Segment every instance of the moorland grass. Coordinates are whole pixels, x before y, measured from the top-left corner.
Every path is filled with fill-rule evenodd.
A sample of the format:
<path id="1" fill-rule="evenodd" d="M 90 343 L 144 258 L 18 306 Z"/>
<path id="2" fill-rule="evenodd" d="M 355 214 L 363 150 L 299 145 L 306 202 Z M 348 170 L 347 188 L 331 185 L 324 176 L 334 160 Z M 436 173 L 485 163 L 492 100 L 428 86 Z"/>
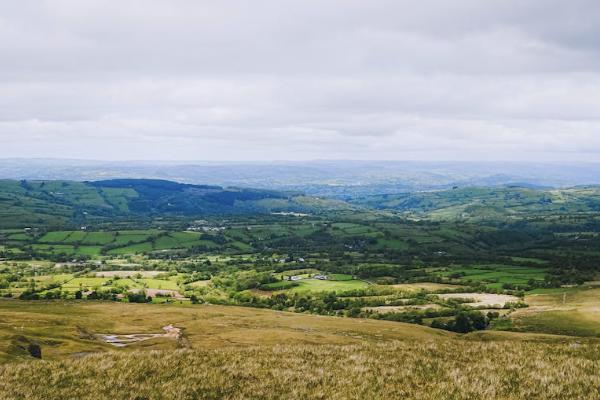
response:
<path id="1" fill-rule="evenodd" d="M 600 391 L 600 344 L 586 344 L 575 347 L 567 345 L 524 342 L 416 341 L 409 340 L 384 343 L 343 346 L 294 344 L 270 346 L 234 347 L 206 350 L 185 350 L 118 353 L 114 352 L 52 362 L 38 361 L 0 366 L 0 397 L 7 399 L 146 399 L 150 400 L 233 399 L 474 399 L 598 399 Z"/>
<path id="2" fill-rule="evenodd" d="M 102 342 L 79 335 L 81 330 L 94 333 L 116 333 L 123 334 L 160 332 L 165 325 L 174 324 L 184 330 L 187 343 L 196 348 L 218 348 L 226 346 L 268 345 L 292 343 L 353 345 L 363 341 L 387 341 L 403 339 L 420 339 L 453 337 L 451 333 L 421 326 L 394 322 L 319 316 L 231 306 L 175 304 L 168 305 L 86 301 L 36 301 L 0 300 L 0 361 L 28 359 L 28 355 L 11 350 L 11 345 L 16 337 L 23 336 L 42 344 L 43 359 L 61 359 L 81 352 L 104 351 L 115 348 Z M 155 342 L 145 342 L 143 347 L 147 349 L 175 349 L 178 344 L 173 340 L 162 340 Z M 77 278 L 82 279 L 104 279 L 100 278 Z"/>
<path id="3" fill-rule="evenodd" d="M 531 307 L 511 313 L 511 325 L 507 328 L 511 330 L 592 337 L 600 337 L 600 288 L 589 287 L 591 288 L 579 287 L 578 288 L 540 289 L 533 291 L 526 296 L 525 300 Z"/>

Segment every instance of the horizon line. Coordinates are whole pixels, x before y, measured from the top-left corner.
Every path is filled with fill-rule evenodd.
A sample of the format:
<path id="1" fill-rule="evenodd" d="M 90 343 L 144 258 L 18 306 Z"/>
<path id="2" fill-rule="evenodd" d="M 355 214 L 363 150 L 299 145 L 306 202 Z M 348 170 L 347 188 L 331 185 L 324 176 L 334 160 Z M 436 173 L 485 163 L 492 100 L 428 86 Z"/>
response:
<path id="1" fill-rule="evenodd" d="M 484 164 L 536 164 L 540 165 L 547 164 L 559 165 L 574 164 L 583 164 L 600 165 L 600 161 L 592 161 L 588 160 L 578 161 L 552 161 L 506 160 L 438 160 L 388 159 L 383 160 L 373 159 L 316 159 L 294 160 L 289 159 L 267 160 L 174 160 L 152 159 L 123 159 L 115 160 L 103 159 L 44 157 L 4 157 L 0 156 L 0 162 L 5 161 L 55 161 L 109 163 L 115 164 L 122 163 L 161 163 L 195 165 L 204 164 L 264 164 L 283 163 L 298 164 L 314 162 L 339 163 L 345 162 L 382 163 L 425 163 L 429 164 L 440 163 Z"/>

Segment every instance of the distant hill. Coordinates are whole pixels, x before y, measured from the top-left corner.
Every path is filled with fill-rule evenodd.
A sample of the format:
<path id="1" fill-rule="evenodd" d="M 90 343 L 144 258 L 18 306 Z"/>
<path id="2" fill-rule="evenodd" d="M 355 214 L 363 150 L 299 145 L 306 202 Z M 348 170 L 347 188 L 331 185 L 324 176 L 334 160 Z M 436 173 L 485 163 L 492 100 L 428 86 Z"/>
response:
<path id="1" fill-rule="evenodd" d="M 367 196 L 353 200 L 353 204 L 376 209 L 394 210 L 410 215 L 449 220 L 457 219 L 470 220 L 503 220 L 515 218 L 562 214 L 574 216 L 584 213 L 600 212 L 600 186 L 580 187 L 564 189 L 541 189 L 512 185 L 505 187 L 481 187 L 459 188 L 448 190 Z"/>
<path id="2" fill-rule="evenodd" d="M 331 206 L 325 201 L 305 197 L 296 192 L 283 192 L 261 189 L 235 188 L 225 188 L 218 186 L 183 184 L 164 180 L 130 179 L 116 179 L 91 182 L 57 181 L 0 180 L 0 228 L 19 228 L 33 226 L 48 226 L 55 227 L 82 224 L 91 219 L 126 217 L 184 215 L 189 216 L 239 214 L 256 214 L 282 211 L 313 212 Z"/>
<path id="3" fill-rule="evenodd" d="M 578 187 L 563 189 L 548 189 L 516 185 L 497 187 L 472 187 L 443 190 L 371 195 L 351 198 L 348 202 L 306 195 L 297 191 L 284 191 L 178 183 L 173 181 L 152 179 L 113 179 L 89 182 L 55 180 L 0 180 L 0 229 L 42 226 L 48 228 L 76 227 L 103 221 L 180 216 L 187 217 L 229 215 L 255 215 L 283 212 L 316 213 L 356 209 L 371 210 L 391 210 L 405 215 L 442 220 L 507 220 L 549 215 L 568 215 L 572 217 L 600 211 L 600 186 Z"/>
<path id="4" fill-rule="evenodd" d="M 333 197 L 345 200 L 368 195 L 449 189 L 454 186 L 467 187 L 480 186 L 527 185 L 562 188 L 583 185 L 600 184 L 600 163 L 537 163 L 515 162 L 434 162 L 412 161 L 357 161 L 345 160 L 329 161 L 325 160 L 286 162 L 171 162 L 157 161 L 117 162 L 74 160 L 33 159 L 0 159 L 0 177 L 14 179 L 30 179 L 92 181 L 126 176 L 131 178 L 162 179 L 186 183 L 270 189 L 283 191 L 294 190 L 315 196 Z"/>

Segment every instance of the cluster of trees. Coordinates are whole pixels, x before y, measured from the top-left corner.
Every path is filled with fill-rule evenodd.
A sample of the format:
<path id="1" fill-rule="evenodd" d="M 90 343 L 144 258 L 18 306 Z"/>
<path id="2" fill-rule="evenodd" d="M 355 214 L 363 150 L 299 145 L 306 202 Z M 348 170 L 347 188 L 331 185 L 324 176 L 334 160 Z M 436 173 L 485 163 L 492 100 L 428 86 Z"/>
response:
<path id="1" fill-rule="evenodd" d="M 255 307 L 276 309 L 277 310 L 289 310 L 297 312 L 308 312 L 317 314 L 334 315 L 339 315 L 345 310 L 350 308 L 350 301 L 342 298 L 338 298 L 334 292 L 303 294 L 296 293 L 292 294 L 279 293 L 269 298 L 255 296 L 248 292 L 241 292 L 231 295 L 232 299 L 238 304 L 247 305 Z"/>
<path id="2" fill-rule="evenodd" d="M 364 279 L 369 278 L 390 277 L 395 279 L 394 283 L 408 281 L 428 277 L 427 272 L 423 269 L 419 269 L 412 265 L 368 263 L 355 265 L 349 265 L 342 262 L 338 262 L 328 265 L 327 268 L 328 272 L 349 274 L 357 276 Z"/>
<path id="3" fill-rule="evenodd" d="M 127 293 L 127 298 L 128 302 L 133 303 L 147 303 L 152 302 L 152 298 L 148 296 L 147 296 L 145 291 L 140 291 L 136 292 L 131 292 Z"/>
<path id="4" fill-rule="evenodd" d="M 485 330 L 489 325 L 492 320 L 499 317 L 499 313 L 495 312 L 488 312 L 486 316 L 482 312 L 476 311 L 460 311 L 452 320 L 445 322 L 439 319 L 433 319 L 431 326 L 433 328 L 442 329 L 460 333 L 466 333 L 479 330 Z"/>
<path id="5" fill-rule="evenodd" d="M 254 307 L 329 315 L 342 315 L 348 317 L 377 319 L 419 324 L 424 324 L 424 320 L 433 318 L 432 327 L 461 333 L 467 333 L 473 331 L 486 329 L 492 320 L 499 317 L 499 312 L 489 312 L 485 314 L 475 310 L 465 310 L 459 306 L 455 308 L 416 310 L 401 312 L 380 313 L 364 311 L 362 302 L 368 302 L 368 300 L 338 297 L 334 292 L 303 294 L 296 293 L 289 295 L 284 293 L 280 293 L 268 298 L 257 297 L 247 292 L 239 292 L 232 294 L 231 299 L 237 304 Z M 201 302 L 199 298 L 193 296 L 191 300 L 195 303 Z M 414 299 L 419 302 L 419 295 Z"/>
<path id="6" fill-rule="evenodd" d="M 239 271 L 228 274 L 224 273 L 212 278 L 212 284 L 227 291 L 231 291 L 238 292 L 250 289 L 254 289 L 266 284 L 277 282 L 277 280 L 269 271 L 262 272 L 258 272 L 254 270 L 247 271 Z"/>

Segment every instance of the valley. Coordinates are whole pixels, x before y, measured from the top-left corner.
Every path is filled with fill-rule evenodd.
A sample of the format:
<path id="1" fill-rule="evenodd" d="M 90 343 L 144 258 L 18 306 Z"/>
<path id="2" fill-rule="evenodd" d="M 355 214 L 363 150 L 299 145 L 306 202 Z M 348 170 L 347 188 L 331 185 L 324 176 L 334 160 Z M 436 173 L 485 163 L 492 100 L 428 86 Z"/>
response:
<path id="1" fill-rule="evenodd" d="M 168 359 L 198 359 L 230 365 L 248 354 L 260 354 L 241 379 L 261 379 L 279 385 L 288 380 L 265 366 L 281 353 L 303 368 L 317 368 L 305 357 L 308 353 L 321 356 L 331 373 L 326 389 L 322 381 L 315 386 L 354 398 L 343 390 L 342 374 L 358 379 L 353 370 L 337 370 L 332 355 L 335 348 L 351 361 L 354 353 L 372 368 L 380 368 L 384 347 L 395 349 L 398 362 L 410 352 L 410 364 L 424 357 L 439 363 L 426 373 L 444 380 L 457 373 L 449 360 L 451 350 L 475 355 L 474 351 L 495 352 L 503 361 L 491 368 L 485 357 L 469 362 L 468 385 L 431 386 L 432 394 L 448 390 L 463 398 L 489 379 L 511 379 L 511 357 L 524 357 L 545 367 L 544 376 L 563 373 L 546 363 L 560 360 L 587 371 L 598 366 L 581 364 L 580 352 L 591 355 L 598 351 L 600 337 L 597 250 L 600 239 L 595 212 L 596 190 L 586 189 L 577 196 L 565 196 L 562 205 L 538 201 L 547 194 L 538 190 L 534 202 L 518 188 L 480 190 L 416 193 L 410 209 L 387 203 L 317 199 L 305 195 L 193 186 L 150 180 L 119 180 L 106 183 L 38 182 L 4 186 L 3 202 L 28 217 L 2 221 L 0 229 L 0 360 L 9 365 L 32 365 L 30 379 L 56 379 L 57 369 L 85 374 L 91 363 L 108 363 L 105 379 L 109 380 L 135 357 L 161 371 Z M 577 371 L 553 394 L 530 391 L 540 377 L 520 371 L 522 377 L 508 392 L 477 391 L 509 399 L 535 394 L 536 398 L 563 398 L 569 394 L 586 395 L 595 388 L 593 380 L 582 385 Z M 399 384 L 370 383 L 361 393 L 376 396 L 398 395 Z M 509 192 L 515 205 L 481 219 L 469 214 L 476 206 L 493 207 L 506 201 Z M 249 394 L 239 388 L 224 386 L 187 387 L 235 398 Z M 0 374 L 26 398 L 30 386 L 20 386 L 8 366 Z M 59 396 L 79 390 L 67 382 L 47 391 L 46 396 Z M 312 396 L 309 381 L 290 381 L 290 390 Z M 97 381 L 95 391 L 109 395 L 111 388 Z M 145 382 L 143 369 L 132 369 L 136 381 Z M 418 375 L 408 374 L 402 379 L 423 385 Z M 164 398 L 166 392 L 156 392 L 147 398 Z M 475 371 L 486 370 L 482 382 Z M 213 370 L 199 370 L 208 377 Z M 34 364 L 40 358 L 50 364 Z"/>

